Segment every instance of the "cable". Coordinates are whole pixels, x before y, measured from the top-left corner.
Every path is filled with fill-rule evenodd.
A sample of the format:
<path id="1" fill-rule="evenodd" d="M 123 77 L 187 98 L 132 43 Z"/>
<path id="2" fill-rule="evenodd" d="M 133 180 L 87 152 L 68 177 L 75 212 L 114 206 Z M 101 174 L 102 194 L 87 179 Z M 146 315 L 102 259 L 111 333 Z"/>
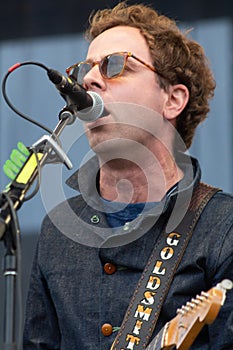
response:
<path id="1" fill-rule="evenodd" d="M 12 235 L 11 240 L 12 250 L 15 250 L 15 254 L 16 262 L 17 289 L 18 303 L 18 311 L 19 315 L 18 320 L 18 342 L 17 349 L 20 350 L 22 349 L 23 320 L 23 307 L 22 286 L 21 255 L 21 248 L 20 231 L 18 219 L 16 211 L 12 200 L 7 192 L 3 192 L 2 194 L 6 199 L 10 213 L 11 219 L 11 233 Z M 35 65 L 40 67 L 47 71 L 47 74 L 50 70 L 43 64 L 38 62 L 30 61 L 21 63 L 17 63 L 8 69 L 8 71 L 4 77 L 2 83 L 2 93 L 5 100 L 9 107 L 18 115 L 22 118 L 37 126 L 41 128 L 47 132 L 60 144 L 59 138 L 55 131 L 52 131 L 51 129 L 21 112 L 12 104 L 7 95 L 6 90 L 6 83 L 8 78 L 11 73 L 20 67 L 27 65 Z M 24 198 L 23 202 L 24 201 L 30 200 L 38 191 L 40 187 L 41 177 L 41 166 L 37 152 L 37 149 L 31 148 L 32 151 L 35 156 L 37 164 L 38 176 L 38 180 L 35 188 L 31 194 Z"/>
<path id="2" fill-rule="evenodd" d="M 55 132 L 46 126 L 39 122 L 33 119 L 21 112 L 12 104 L 7 95 L 6 90 L 6 83 L 8 78 L 11 73 L 20 67 L 27 65 L 35 65 L 40 67 L 44 69 L 47 73 L 51 72 L 49 68 L 40 62 L 28 61 L 27 62 L 17 63 L 8 69 L 8 71 L 4 77 L 2 83 L 2 93 L 5 100 L 9 107 L 17 114 L 24 119 L 30 122 L 46 131 L 50 134 L 51 134 L 58 144 L 60 145 L 61 143 L 58 136 Z M 38 191 L 40 186 L 41 169 L 40 164 L 38 157 L 37 152 L 35 149 L 31 149 L 35 155 L 37 163 L 38 169 L 38 180 L 35 189 L 28 197 L 24 198 L 24 201 L 27 201 L 34 197 Z"/>
<path id="3" fill-rule="evenodd" d="M 11 226 L 13 239 L 13 241 L 15 237 L 15 246 L 16 256 L 17 284 L 18 306 L 18 347 L 17 345 L 18 350 L 22 350 L 22 343 L 23 321 L 23 307 L 22 286 L 22 275 L 21 260 L 22 262 L 21 255 L 21 249 L 20 230 L 18 218 L 12 201 L 10 197 L 6 192 L 1 193 L 3 194 L 7 201 L 8 205 L 10 209 L 11 219 Z"/>
<path id="4" fill-rule="evenodd" d="M 6 82 L 10 74 L 14 71 L 20 67 L 27 65 L 35 65 L 40 67 L 46 70 L 48 74 L 49 70 L 50 69 L 43 64 L 38 62 L 30 61 L 26 61 L 28 62 L 18 63 L 17 63 L 8 69 L 8 71 L 4 77 L 2 83 L 2 93 L 5 100 L 9 107 L 17 114 L 24 119 L 32 123 L 48 132 L 53 135 L 53 131 L 44 125 L 33 119 L 24 114 L 17 109 L 16 108 L 10 101 L 7 95 L 6 90 Z"/>
<path id="5" fill-rule="evenodd" d="M 5 198 L 8 204 L 9 210 L 10 210 L 11 220 L 12 247 L 15 251 L 17 278 L 16 284 L 17 288 L 18 306 L 18 339 L 17 350 L 21 350 L 22 348 L 23 319 L 23 308 L 22 285 L 21 256 L 21 250 L 20 229 L 17 214 L 13 202 L 7 192 L 3 192 L 2 194 Z M 8 71 L 4 77 L 2 83 L 2 93 L 5 100 L 9 107 L 17 114 L 24 119 L 37 126 L 41 128 L 50 134 L 58 141 L 60 140 L 55 133 L 50 129 L 44 125 L 22 113 L 12 104 L 7 95 L 6 90 L 6 83 L 8 78 L 11 73 L 17 69 L 22 66 L 29 65 L 35 65 L 45 69 L 48 74 L 49 69 L 43 64 L 37 62 L 27 61 L 29 62 L 18 63 L 9 68 Z M 38 175 L 38 180 L 36 186 L 34 190 L 28 197 L 24 198 L 24 201 L 30 200 L 38 191 L 40 187 L 41 175 L 41 168 L 39 160 L 38 155 L 35 149 L 31 149 L 35 155 L 37 163 Z"/>

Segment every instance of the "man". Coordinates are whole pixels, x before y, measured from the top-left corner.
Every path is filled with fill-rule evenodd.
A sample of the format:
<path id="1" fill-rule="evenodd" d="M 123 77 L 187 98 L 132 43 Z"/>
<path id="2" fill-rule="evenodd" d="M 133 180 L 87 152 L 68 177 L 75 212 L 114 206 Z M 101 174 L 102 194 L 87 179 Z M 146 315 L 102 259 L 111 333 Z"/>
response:
<path id="1" fill-rule="evenodd" d="M 90 43 L 86 61 L 72 66 L 67 71 L 70 77 L 90 91 L 98 93 L 103 99 L 107 113 L 96 121 L 85 123 L 85 129 L 90 145 L 96 155 L 68 180 L 68 184 L 82 193 L 56 207 L 44 220 L 33 266 L 27 305 L 24 339 L 24 349 L 106 350 L 111 348 L 141 275 L 154 248 L 162 235 L 175 230 L 185 216 L 200 181 L 200 170 L 197 160 L 183 154 L 191 144 L 196 126 L 205 119 L 209 109 L 208 101 L 213 95 L 215 83 L 202 48 L 195 42 L 185 36 L 169 18 L 159 15 L 152 9 L 143 5 L 128 6 L 120 2 L 115 8 L 97 12 L 91 19 L 88 35 Z M 176 270 L 156 324 L 150 334 L 150 340 L 130 341 L 125 339 L 125 349 L 142 349 L 159 331 L 162 327 L 176 315 L 176 310 L 202 291 L 206 291 L 226 278 L 233 280 L 233 256 L 232 239 L 233 205 L 232 196 L 217 191 L 210 200 L 201 214 L 182 258 Z M 190 349 L 220 350 L 233 348 L 233 294 L 229 290 L 225 303 L 213 325 L 204 328 Z M 145 316 L 145 312 L 137 325 L 138 335 Z M 150 296 L 154 301 L 157 295 L 154 291 Z M 145 298 L 145 304 L 149 304 L 149 298 Z M 173 246 L 176 239 L 172 239 Z"/>

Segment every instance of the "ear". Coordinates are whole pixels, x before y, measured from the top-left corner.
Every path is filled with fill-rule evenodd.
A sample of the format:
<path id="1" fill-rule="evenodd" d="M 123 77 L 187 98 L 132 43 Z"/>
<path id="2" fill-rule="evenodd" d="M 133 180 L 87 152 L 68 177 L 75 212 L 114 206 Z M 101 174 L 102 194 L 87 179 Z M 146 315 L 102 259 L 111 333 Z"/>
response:
<path id="1" fill-rule="evenodd" d="M 167 99 L 165 103 L 163 116 L 168 120 L 170 120 L 174 119 L 179 116 L 179 114 L 183 111 L 187 104 L 189 99 L 189 93 L 188 89 L 185 85 L 181 84 L 176 84 L 178 85 L 169 86 L 167 94 Z"/>

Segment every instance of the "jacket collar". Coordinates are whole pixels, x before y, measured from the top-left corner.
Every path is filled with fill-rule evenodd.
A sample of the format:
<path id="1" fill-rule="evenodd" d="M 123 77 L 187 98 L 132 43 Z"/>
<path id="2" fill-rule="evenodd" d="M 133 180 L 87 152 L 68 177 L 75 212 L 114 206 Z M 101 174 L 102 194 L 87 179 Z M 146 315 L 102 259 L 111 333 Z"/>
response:
<path id="1" fill-rule="evenodd" d="M 129 243 L 136 240 L 152 229 L 157 222 L 163 222 L 166 227 L 166 232 L 173 232 L 181 221 L 186 213 L 190 203 L 194 188 L 198 185 L 201 175 L 200 167 L 197 160 L 182 153 L 177 161 L 184 173 L 184 178 L 165 195 L 161 202 L 157 203 L 152 209 L 144 211 L 135 219 L 131 222 L 126 232 L 124 226 L 117 231 L 113 232 L 111 228 L 108 228 L 106 237 L 103 237 L 103 227 L 99 228 L 95 225 L 95 230 L 100 229 L 100 237 L 104 238 L 100 246 L 106 248 Z M 104 209 L 103 202 L 98 192 L 99 174 L 99 164 L 96 155 L 86 163 L 67 180 L 67 185 L 81 193 L 89 213 L 94 210 L 100 217 L 104 217 Z M 87 211 L 83 210 L 83 215 L 87 215 Z M 87 235 L 85 229 L 85 236 Z"/>
<path id="2" fill-rule="evenodd" d="M 93 200 L 96 204 L 96 200 L 100 197 L 98 192 L 99 174 L 99 164 L 98 160 L 96 156 L 94 156 L 83 165 L 67 179 L 66 184 L 73 189 L 81 193 L 83 197 L 85 197 L 92 201 Z M 164 198 L 167 201 L 171 199 L 181 193 L 189 191 L 193 192 L 193 190 L 197 185 L 200 181 L 201 175 L 201 170 L 197 159 L 183 153 L 179 153 L 176 159 L 178 166 L 183 170 L 184 176 L 178 184 L 169 190 Z"/>

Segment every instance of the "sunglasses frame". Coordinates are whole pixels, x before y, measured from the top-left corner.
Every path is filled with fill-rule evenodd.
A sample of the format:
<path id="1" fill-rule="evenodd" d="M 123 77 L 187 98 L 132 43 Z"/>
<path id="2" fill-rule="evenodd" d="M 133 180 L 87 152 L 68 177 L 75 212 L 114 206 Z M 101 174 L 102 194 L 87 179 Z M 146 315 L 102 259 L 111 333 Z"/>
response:
<path id="1" fill-rule="evenodd" d="M 66 69 L 66 74 L 73 80 L 71 72 L 74 69 L 79 67 L 79 65 L 84 64 L 90 64 L 90 69 L 87 73 L 95 66 L 98 65 L 101 76 L 105 79 L 113 79 L 122 75 L 125 69 L 127 62 L 128 58 L 130 57 L 136 60 L 152 71 L 156 73 L 157 73 L 156 69 L 151 65 L 145 62 L 130 52 L 115 52 L 113 53 L 108 55 L 102 58 L 101 60 L 92 62 L 86 61 L 82 61 L 77 63 L 70 66 Z M 102 67 L 105 60 L 114 55 L 119 55 L 124 57 L 124 63 L 122 68 L 120 72 L 112 77 L 108 77 L 103 71 Z"/>

